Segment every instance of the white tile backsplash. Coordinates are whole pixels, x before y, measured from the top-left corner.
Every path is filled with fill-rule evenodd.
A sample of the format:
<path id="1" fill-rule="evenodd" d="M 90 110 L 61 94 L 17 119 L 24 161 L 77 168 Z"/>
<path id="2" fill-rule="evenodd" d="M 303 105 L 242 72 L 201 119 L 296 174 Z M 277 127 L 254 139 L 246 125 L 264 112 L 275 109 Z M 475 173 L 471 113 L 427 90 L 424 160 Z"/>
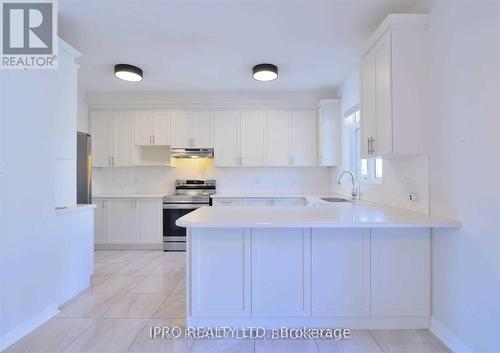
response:
<path id="1" fill-rule="evenodd" d="M 370 201 L 415 211 L 429 213 L 429 159 L 428 155 L 419 155 L 417 156 L 403 156 L 384 159 L 383 170 L 383 182 L 380 184 L 360 184 L 360 196 L 362 200 Z M 340 193 L 349 197 L 351 191 L 350 180 L 347 178 L 342 186 L 337 184 L 338 176 L 342 172 L 343 168 L 337 168 L 332 174 L 332 191 Z M 418 196 L 417 200 L 413 201 L 408 200 L 410 191 Z"/>
<path id="2" fill-rule="evenodd" d="M 101 168 L 93 168 L 93 193 L 167 193 L 173 191 L 175 179 L 216 179 L 218 192 L 283 192 L 329 192 L 332 168 L 318 167 L 255 168 L 218 168 L 213 166 L 213 160 L 174 160 L 175 168 L 165 167 Z"/>

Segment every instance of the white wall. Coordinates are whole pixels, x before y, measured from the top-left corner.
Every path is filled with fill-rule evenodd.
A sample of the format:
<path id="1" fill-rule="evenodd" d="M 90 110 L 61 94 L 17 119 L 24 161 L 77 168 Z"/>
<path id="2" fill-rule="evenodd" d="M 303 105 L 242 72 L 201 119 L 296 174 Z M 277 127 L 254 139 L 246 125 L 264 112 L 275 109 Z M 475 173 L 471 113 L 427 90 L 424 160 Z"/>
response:
<path id="1" fill-rule="evenodd" d="M 53 314 L 58 307 L 54 297 L 55 276 L 57 265 L 55 260 L 54 213 L 54 157 L 51 139 L 52 116 L 55 112 L 53 91 L 56 81 L 56 74 L 50 70 L 36 70 L 30 71 L 6 70 L 2 72 L 3 93 L 1 99 L 3 132 L 1 139 L 3 153 L 2 157 L 3 167 L 1 204 L 2 202 L 1 274 L 1 290 L 0 350 L 7 335 L 15 335 L 15 330 L 21 327 L 34 318 Z"/>
<path id="2" fill-rule="evenodd" d="M 499 173 L 500 155 L 500 46 L 500 3 L 496 1 L 440 1 L 433 2 L 430 27 L 431 57 L 430 118 L 432 128 L 429 132 L 431 153 L 430 164 L 430 207 L 432 213 L 463 221 L 463 227 L 458 230 L 434 230 L 432 246 L 433 260 L 433 330 L 455 347 L 457 351 L 480 353 L 500 352 L 500 177 Z"/>
<path id="3" fill-rule="evenodd" d="M 74 57 L 68 57 L 67 46 L 59 47 L 60 70 L 0 70 L 0 127 L 0 268 L 0 351 L 56 314 L 59 305 L 80 290 L 89 280 L 89 262 L 92 256 L 93 232 L 93 220 L 92 209 L 84 216 L 80 214 L 73 218 L 74 214 L 56 215 L 55 207 L 58 194 L 56 186 L 57 174 L 62 169 L 55 166 L 60 162 L 71 161 L 71 157 L 60 155 L 66 153 L 65 142 L 74 147 L 76 116 L 76 76 L 68 83 L 67 65 L 74 65 Z M 69 266 L 67 256 L 78 260 L 79 265 Z M 85 279 L 79 282 L 79 271 Z M 82 243 L 91 244 L 83 249 Z M 68 106 L 73 99 L 72 108 Z M 70 122 L 59 120 L 66 118 Z M 86 264 L 86 268 L 78 268 Z"/>
<path id="4" fill-rule="evenodd" d="M 368 184 L 364 183 L 360 184 L 360 199 L 375 202 L 406 209 L 421 212 L 428 212 L 429 198 L 428 156 L 424 155 L 419 156 L 408 156 L 397 158 L 385 159 L 383 163 L 383 180 L 382 184 Z M 344 83 L 340 90 L 340 95 L 342 99 L 341 109 L 343 118 L 352 107 L 359 105 L 359 72 L 355 71 Z M 337 184 L 338 177 L 343 170 L 351 169 L 350 156 L 349 140 L 344 133 L 343 140 L 343 165 L 335 168 L 332 173 L 332 190 L 350 198 L 351 186 L 349 179 L 345 180 L 342 186 Z M 410 201 L 408 195 L 410 191 L 418 195 L 417 201 Z"/>

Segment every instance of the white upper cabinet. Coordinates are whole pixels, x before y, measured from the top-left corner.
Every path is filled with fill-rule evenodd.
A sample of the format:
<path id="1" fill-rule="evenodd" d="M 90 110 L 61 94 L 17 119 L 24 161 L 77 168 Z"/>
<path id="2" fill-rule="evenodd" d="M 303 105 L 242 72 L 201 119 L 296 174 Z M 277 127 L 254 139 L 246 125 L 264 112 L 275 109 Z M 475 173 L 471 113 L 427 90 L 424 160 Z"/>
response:
<path id="1" fill-rule="evenodd" d="M 152 112 L 148 111 L 142 112 L 135 112 L 134 123 L 135 135 L 134 139 L 135 145 L 148 145 L 152 144 L 152 134 L 153 136 L 152 127 L 152 120 L 153 120 L 152 116 Z"/>
<path id="2" fill-rule="evenodd" d="M 134 125 L 134 113 L 127 111 L 117 111 L 113 112 L 105 111 L 98 111 L 91 113 L 93 162 L 93 167 L 121 167 L 133 165 Z"/>
<path id="3" fill-rule="evenodd" d="M 166 111 L 137 111 L 134 118 L 135 136 L 134 140 L 136 145 L 170 145 L 170 113 Z"/>
<path id="4" fill-rule="evenodd" d="M 188 111 L 173 111 L 171 117 L 171 126 L 172 132 L 171 146 L 174 147 L 184 148 L 185 147 L 190 147 L 191 143 L 190 125 L 190 121 L 192 116 L 192 112 Z"/>
<path id="5" fill-rule="evenodd" d="M 326 99 L 320 101 L 318 116 L 318 164 L 321 166 L 335 166 L 339 164 L 340 160 L 341 123 L 340 100 L 336 99 Z"/>
<path id="6" fill-rule="evenodd" d="M 266 112 L 262 111 L 249 111 L 245 112 L 241 112 L 240 122 L 241 130 L 240 134 L 241 142 L 241 164 L 244 166 L 259 166 L 266 165 L 265 146 L 266 120 Z"/>
<path id="7" fill-rule="evenodd" d="M 191 126 L 191 137 L 189 147 L 206 148 L 210 148 L 214 146 L 213 139 L 213 120 L 212 113 L 208 111 L 196 111 L 192 113 Z"/>
<path id="8" fill-rule="evenodd" d="M 267 113 L 267 131 L 266 135 L 267 155 L 267 159 L 268 165 L 275 166 L 287 166 L 291 164 L 291 131 L 292 113 L 287 111 L 271 111 Z"/>
<path id="9" fill-rule="evenodd" d="M 104 111 L 99 112 L 93 112 L 91 115 L 91 119 L 92 151 L 93 155 L 92 162 L 94 167 L 107 167 L 111 166 L 112 146 L 112 140 L 113 116 L 112 112 Z"/>
<path id="10" fill-rule="evenodd" d="M 427 77 L 427 15 L 389 15 L 372 36 L 364 56 L 361 68 L 361 110 L 362 132 L 362 156 L 366 158 L 382 156 L 426 153 L 424 127 L 427 111 L 426 83 Z"/>
<path id="11" fill-rule="evenodd" d="M 214 132 L 215 154 L 215 165 L 220 166 L 236 166 L 241 164 L 240 151 L 239 145 L 240 115 L 239 111 L 215 111 L 214 120 L 215 127 Z"/>
<path id="12" fill-rule="evenodd" d="M 123 112 L 113 112 L 113 145 L 112 166 L 117 167 L 133 166 L 133 157 L 134 149 L 133 151 L 134 128 L 134 113 L 125 111 Z"/>
<path id="13" fill-rule="evenodd" d="M 340 132 L 339 100 L 326 100 L 320 103 L 319 114 L 315 108 L 300 111 L 286 110 L 222 110 L 218 111 L 200 110 L 171 111 L 167 110 L 96 110 L 91 112 L 92 135 L 95 167 L 112 167 L 142 165 L 169 165 L 162 158 L 169 155 L 169 148 L 215 148 L 215 166 L 224 167 L 249 166 L 253 167 L 314 166 L 332 166 L 338 163 Z"/>
<path id="14" fill-rule="evenodd" d="M 170 128 L 172 132 L 171 137 L 171 146 L 181 148 L 191 147 L 202 148 L 206 148 L 213 147 L 213 121 L 211 112 L 207 111 L 176 111 L 171 113 L 171 124 Z"/>
<path id="15" fill-rule="evenodd" d="M 291 164 L 297 166 L 313 166 L 317 165 L 317 111 L 294 111 L 292 115 L 292 157 Z"/>
<path id="16" fill-rule="evenodd" d="M 375 76 L 375 66 L 374 53 L 369 53 L 362 64 L 361 71 L 361 78 L 362 82 L 361 87 L 361 102 L 362 136 L 362 141 L 361 145 L 362 149 L 362 156 L 366 158 L 370 156 L 372 149 L 373 141 L 377 133 L 376 104 L 375 99 L 376 99 Z"/>
<path id="17" fill-rule="evenodd" d="M 152 139 L 154 145 L 171 145 L 171 128 L 170 124 L 171 118 L 171 113 L 167 111 L 154 111 L 152 114 Z"/>

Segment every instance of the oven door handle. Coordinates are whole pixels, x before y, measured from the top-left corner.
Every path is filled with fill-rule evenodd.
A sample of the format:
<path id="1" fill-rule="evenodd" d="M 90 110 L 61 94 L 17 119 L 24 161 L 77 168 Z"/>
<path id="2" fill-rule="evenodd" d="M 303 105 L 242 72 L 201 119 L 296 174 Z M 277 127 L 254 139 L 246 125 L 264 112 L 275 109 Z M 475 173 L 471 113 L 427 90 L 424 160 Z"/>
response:
<path id="1" fill-rule="evenodd" d="M 196 209 L 205 206 L 209 206 L 209 204 L 163 204 L 163 209 Z"/>

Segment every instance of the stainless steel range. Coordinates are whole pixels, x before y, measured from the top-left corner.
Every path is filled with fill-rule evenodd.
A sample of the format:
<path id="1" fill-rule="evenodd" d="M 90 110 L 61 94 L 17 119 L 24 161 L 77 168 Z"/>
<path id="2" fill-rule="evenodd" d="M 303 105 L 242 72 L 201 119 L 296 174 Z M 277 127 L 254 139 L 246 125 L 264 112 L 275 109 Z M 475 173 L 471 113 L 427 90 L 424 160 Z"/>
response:
<path id="1" fill-rule="evenodd" d="M 179 218 L 203 206 L 211 205 L 210 195 L 214 194 L 216 190 L 216 180 L 176 180 L 175 185 L 175 194 L 168 195 L 163 198 L 163 231 L 164 251 L 186 251 L 186 229 L 175 225 L 175 221 Z"/>

